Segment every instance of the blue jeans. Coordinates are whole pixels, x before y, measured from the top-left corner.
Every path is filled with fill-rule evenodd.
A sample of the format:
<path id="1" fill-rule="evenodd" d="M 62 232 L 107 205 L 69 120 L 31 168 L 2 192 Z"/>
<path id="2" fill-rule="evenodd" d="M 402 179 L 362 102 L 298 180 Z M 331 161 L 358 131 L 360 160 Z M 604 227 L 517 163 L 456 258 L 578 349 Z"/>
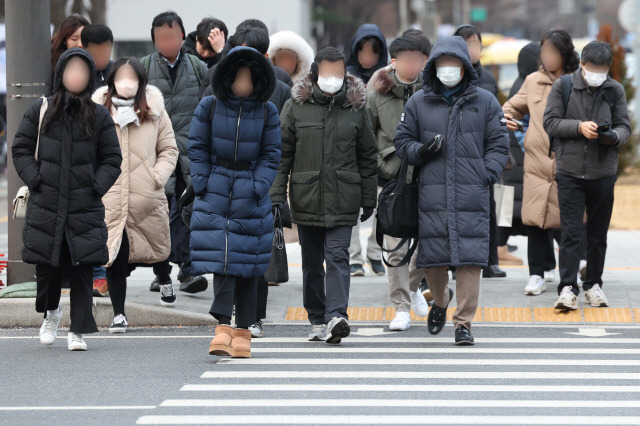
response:
<path id="1" fill-rule="evenodd" d="M 93 278 L 94 280 L 99 279 L 106 279 L 106 269 L 102 267 L 94 267 L 93 270 Z"/>

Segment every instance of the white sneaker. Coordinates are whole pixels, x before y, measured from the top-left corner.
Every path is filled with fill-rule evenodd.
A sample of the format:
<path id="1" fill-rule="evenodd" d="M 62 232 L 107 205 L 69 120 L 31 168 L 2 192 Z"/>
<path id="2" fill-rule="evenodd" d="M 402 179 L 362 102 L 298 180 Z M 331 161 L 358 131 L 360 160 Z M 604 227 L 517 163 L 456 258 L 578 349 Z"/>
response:
<path id="1" fill-rule="evenodd" d="M 390 323 L 389 328 L 392 331 L 404 331 L 410 328 L 410 323 L 411 321 L 409 312 L 396 312 L 395 317 Z"/>
<path id="2" fill-rule="evenodd" d="M 325 324 L 314 324 L 316 325 L 312 325 L 312 330 L 310 334 L 309 332 L 308 339 L 310 341 L 324 341 L 326 338 L 326 330 L 327 328 Z"/>
<path id="3" fill-rule="evenodd" d="M 554 306 L 555 309 L 564 310 L 577 310 L 578 306 L 578 299 L 576 295 L 572 292 L 572 286 L 565 286 L 562 290 L 560 295 L 557 301 Z"/>
<path id="4" fill-rule="evenodd" d="M 583 282 L 584 281 L 586 280 L 586 275 L 587 261 L 585 260 L 580 260 L 579 267 L 579 272 L 578 276 L 579 280 Z"/>
<path id="5" fill-rule="evenodd" d="M 544 281 L 547 282 L 553 282 L 555 279 L 555 270 L 544 271 Z"/>
<path id="6" fill-rule="evenodd" d="M 125 333 L 127 329 L 128 323 L 125 316 L 121 314 L 117 314 L 114 318 L 109 328 L 109 333 L 112 334 Z"/>
<path id="7" fill-rule="evenodd" d="M 535 275 L 531 275 L 527 284 L 524 291 L 525 295 L 538 295 L 542 293 L 542 292 L 546 290 L 546 285 L 545 281 L 541 276 Z"/>
<path id="8" fill-rule="evenodd" d="M 57 333 L 58 329 L 62 316 L 62 309 L 59 305 L 57 315 L 48 315 L 44 320 L 39 333 L 40 343 L 45 346 L 49 346 L 53 344 L 57 337 Z"/>
<path id="9" fill-rule="evenodd" d="M 68 349 L 71 351 L 87 351 L 87 345 L 84 339 L 83 334 L 79 334 L 70 332 L 67 337 Z"/>
<path id="10" fill-rule="evenodd" d="M 410 294 L 411 304 L 411 308 L 418 317 L 424 317 L 428 315 L 429 305 L 426 299 L 421 291 L 411 292 Z"/>
<path id="11" fill-rule="evenodd" d="M 350 333 L 350 327 L 346 319 L 338 317 L 334 317 L 327 325 L 327 335 L 325 341 L 328 344 L 337 344 L 341 343 L 342 338 L 347 337 Z"/>
<path id="12" fill-rule="evenodd" d="M 589 290 L 585 291 L 584 295 L 586 303 L 588 303 L 592 306 L 597 307 L 608 307 L 608 301 L 606 296 L 602 290 L 599 284 L 594 284 Z"/>

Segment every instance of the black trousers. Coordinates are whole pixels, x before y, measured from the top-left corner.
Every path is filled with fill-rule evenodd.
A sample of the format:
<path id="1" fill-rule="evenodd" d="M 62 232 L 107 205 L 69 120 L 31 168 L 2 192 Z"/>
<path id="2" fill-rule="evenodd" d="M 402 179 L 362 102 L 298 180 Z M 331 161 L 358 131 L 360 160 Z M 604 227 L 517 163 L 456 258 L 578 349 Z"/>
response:
<path id="1" fill-rule="evenodd" d="M 303 279 L 303 301 L 310 323 L 314 325 L 327 324 L 332 318 L 337 317 L 348 319 L 347 313 L 350 284 L 349 261 L 349 249 L 351 238 L 352 227 L 344 227 L 328 228 L 298 225 L 298 230 L 301 248 Z M 326 264 L 326 280 L 325 277 L 325 262 Z"/>
<path id="2" fill-rule="evenodd" d="M 266 314 L 268 294 L 268 284 L 263 275 L 257 278 L 257 303 L 256 318 L 256 322 L 266 318 Z"/>
<path id="3" fill-rule="evenodd" d="M 237 328 L 246 329 L 256 321 L 256 314 L 258 283 L 258 278 L 246 278 L 228 275 L 214 274 L 214 279 L 213 283 L 214 291 L 214 299 L 209 312 L 212 316 L 218 320 L 220 324 L 229 324 L 233 313 L 233 309 L 235 304 L 235 320 Z"/>
<path id="4" fill-rule="evenodd" d="M 494 197 L 494 186 L 490 184 L 490 224 L 489 253 L 488 266 L 497 265 L 499 262 L 497 250 L 498 245 L 497 236 L 498 229 L 497 226 L 496 207 L 496 203 Z"/>
<path id="5" fill-rule="evenodd" d="M 555 269 L 556 267 L 556 261 L 554 249 L 554 238 L 560 243 L 560 232 L 556 229 L 543 229 L 536 226 L 527 226 L 528 248 L 528 253 L 529 274 L 544 277 L 544 272 Z"/>
<path id="6" fill-rule="evenodd" d="M 129 264 L 130 246 L 126 231 L 124 230 L 120 249 L 116 258 L 112 264 L 106 271 L 109 290 L 109 294 L 115 316 L 119 314 L 125 315 L 125 304 L 127 285 L 127 278 L 138 265 L 134 264 Z M 154 271 L 159 278 L 161 283 L 171 281 L 170 277 L 171 267 L 167 261 L 153 264 Z"/>
<path id="7" fill-rule="evenodd" d="M 61 247 L 59 268 L 40 264 L 36 265 L 37 292 L 36 297 L 36 311 L 44 314 L 46 319 L 46 310 L 54 310 L 58 308 L 61 296 L 62 280 L 67 278 L 70 286 L 70 332 L 82 334 L 99 332 L 92 312 L 93 304 L 93 265 L 72 265 L 70 253 L 66 238 L 64 238 Z"/>
<path id="8" fill-rule="evenodd" d="M 190 228 L 183 222 L 177 201 L 186 188 L 186 184 L 183 179 L 179 164 L 178 165 L 175 172 L 176 178 L 176 196 L 169 199 L 170 207 L 170 212 L 169 217 L 171 241 L 171 254 L 168 260 L 180 266 L 180 270 L 184 278 L 190 277 L 191 273 L 190 246 Z"/>
<path id="9" fill-rule="evenodd" d="M 584 228 L 583 221 L 583 216 L 585 209 L 587 214 L 586 233 L 587 246 L 586 255 L 587 264 L 586 279 L 583 283 L 583 290 L 588 290 L 595 284 L 603 285 L 602 279 L 607 245 L 607 235 L 611 217 L 614 198 L 614 188 L 617 176 L 613 176 L 592 180 L 579 179 L 559 172 L 556 176 L 562 228 L 562 237 L 560 247 L 560 271 L 561 281 L 558 287 L 559 294 L 565 286 L 572 286 L 575 294 L 580 293 L 576 283 L 581 255 L 581 240 Z"/>

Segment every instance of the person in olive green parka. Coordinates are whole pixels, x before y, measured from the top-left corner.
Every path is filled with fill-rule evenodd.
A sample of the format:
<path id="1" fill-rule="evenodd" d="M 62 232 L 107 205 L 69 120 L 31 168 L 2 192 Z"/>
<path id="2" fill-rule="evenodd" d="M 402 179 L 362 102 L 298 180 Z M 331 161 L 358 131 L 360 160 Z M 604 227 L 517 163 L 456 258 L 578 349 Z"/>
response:
<path id="1" fill-rule="evenodd" d="M 277 175 L 270 192 L 275 209 L 287 200 L 287 186 L 290 185 L 290 203 L 292 219 L 298 226 L 302 255 L 304 305 L 313 328 L 309 340 L 325 340 L 331 344 L 337 344 L 350 333 L 346 315 L 350 283 L 348 250 L 352 228 L 357 222 L 361 207 L 364 212 L 360 218 L 362 222 L 372 215 L 377 203 L 377 145 L 366 111 L 366 88 L 361 80 L 346 73 L 344 57 L 336 48 L 326 48 L 317 53 L 309 75 L 298 80 L 292 89 L 291 99 L 286 102 L 281 114 L 282 156 Z"/>

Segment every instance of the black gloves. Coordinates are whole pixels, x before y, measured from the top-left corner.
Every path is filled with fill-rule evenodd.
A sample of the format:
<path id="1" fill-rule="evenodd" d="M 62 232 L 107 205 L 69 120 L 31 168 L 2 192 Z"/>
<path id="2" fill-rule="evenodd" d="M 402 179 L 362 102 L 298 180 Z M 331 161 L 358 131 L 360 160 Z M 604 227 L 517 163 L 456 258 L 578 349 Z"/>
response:
<path id="1" fill-rule="evenodd" d="M 434 155 L 441 149 L 442 143 L 442 136 L 438 134 L 430 140 L 425 143 L 419 148 L 417 153 L 421 158 L 426 159 L 430 158 Z"/>
<path id="2" fill-rule="evenodd" d="M 363 213 L 360 218 L 361 223 L 362 222 L 364 222 L 368 219 L 373 215 L 374 209 L 373 207 L 363 207 Z"/>
<path id="3" fill-rule="evenodd" d="M 619 138 L 618 134 L 615 131 L 611 130 L 606 130 L 608 131 L 598 132 L 598 143 L 602 145 L 610 146 L 614 146 L 618 144 Z"/>

